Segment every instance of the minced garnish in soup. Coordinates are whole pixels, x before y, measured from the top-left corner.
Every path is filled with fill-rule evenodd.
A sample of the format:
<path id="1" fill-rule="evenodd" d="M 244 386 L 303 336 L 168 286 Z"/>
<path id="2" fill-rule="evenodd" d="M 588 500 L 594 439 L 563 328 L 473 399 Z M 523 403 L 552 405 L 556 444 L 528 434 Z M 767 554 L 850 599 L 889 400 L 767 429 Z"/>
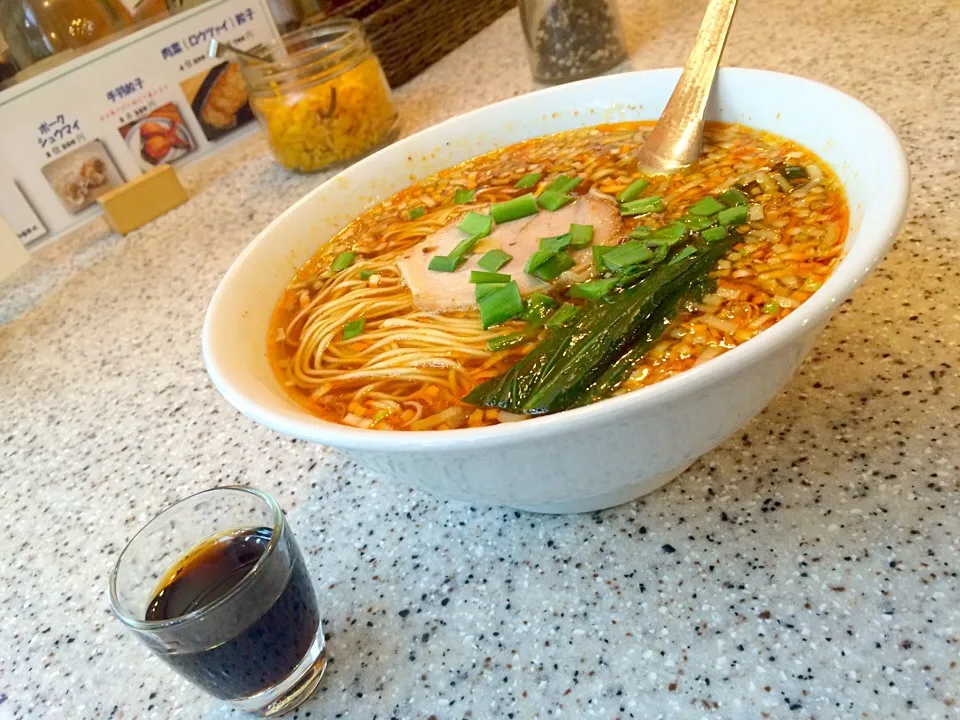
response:
<path id="1" fill-rule="evenodd" d="M 645 177 L 636 170 L 635 155 L 652 123 L 622 123 L 581 129 L 527 141 L 474 158 L 409 187 L 362 215 L 322 248 L 299 273 L 278 302 L 268 338 L 271 362 L 286 391 L 317 417 L 361 428 L 397 430 L 438 430 L 489 425 L 573 408 L 643 387 L 717 357 L 785 317 L 819 288 L 841 257 L 849 216 L 842 185 L 827 165 L 807 149 L 778 136 L 737 125 L 707 123 L 701 160 L 692 171 L 667 177 Z"/>

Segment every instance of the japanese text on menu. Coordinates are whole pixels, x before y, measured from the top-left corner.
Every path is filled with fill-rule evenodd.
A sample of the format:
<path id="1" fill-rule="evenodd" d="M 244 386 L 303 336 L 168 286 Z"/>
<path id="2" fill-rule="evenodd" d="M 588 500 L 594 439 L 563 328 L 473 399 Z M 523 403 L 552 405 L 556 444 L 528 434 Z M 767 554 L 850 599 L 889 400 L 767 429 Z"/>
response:
<path id="1" fill-rule="evenodd" d="M 207 49 L 212 39 L 225 40 L 227 35 L 237 32 L 226 40 L 234 45 L 254 37 L 253 30 L 243 27 L 254 20 L 255 12 L 254 8 L 248 8 L 224 18 L 221 22 L 209 25 L 185 36 L 181 39 L 163 47 L 160 53 L 164 61 L 178 60 L 180 71 L 187 70 L 203 62 L 207 57 Z"/>

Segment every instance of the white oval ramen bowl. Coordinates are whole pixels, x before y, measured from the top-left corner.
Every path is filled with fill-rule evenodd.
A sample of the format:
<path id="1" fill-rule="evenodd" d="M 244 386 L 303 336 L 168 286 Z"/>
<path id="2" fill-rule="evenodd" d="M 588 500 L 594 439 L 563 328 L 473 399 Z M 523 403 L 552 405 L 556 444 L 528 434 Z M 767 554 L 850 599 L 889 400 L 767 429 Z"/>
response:
<path id="1" fill-rule="evenodd" d="M 624 503 L 660 487 L 737 430 L 769 403 L 798 367 L 833 312 L 874 269 L 893 242 L 903 220 L 909 187 L 907 159 L 892 129 L 868 107 L 832 88 L 801 78 L 757 70 L 722 68 L 707 117 L 772 131 L 806 146 L 831 165 L 845 185 L 852 219 L 844 258 L 822 288 L 784 320 L 742 345 L 706 363 L 647 388 L 585 407 L 523 422 L 448 431 L 401 432 L 358 429 L 328 422 L 309 414 L 285 393 L 270 368 L 266 348 L 269 320 L 280 295 L 302 264 L 356 216 L 416 180 L 485 152 L 529 138 L 597 123 L 657 119 L 680 73 L 674 69 L 607 76 L 539 91 L 467 113 L 406 138 L 353 165 L 308 194 L 274 221 L 243 251 L 224 277 L 209 306 L 202 336 L 207 372 L 222 395 L 243 414 L 283 434 L 337 448 L 365 468 L 441 498 L 554 513 L 591 511 Z"/>

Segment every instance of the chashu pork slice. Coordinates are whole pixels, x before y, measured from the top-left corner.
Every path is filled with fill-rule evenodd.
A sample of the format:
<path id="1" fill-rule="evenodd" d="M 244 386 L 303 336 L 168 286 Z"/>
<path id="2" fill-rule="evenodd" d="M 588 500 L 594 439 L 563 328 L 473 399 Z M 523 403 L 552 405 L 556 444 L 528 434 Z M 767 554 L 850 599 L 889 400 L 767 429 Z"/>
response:
<path id="1" fill-rule="evenodd" d="M 554 212 L 543 211 L 533 216 L 495 226 L 490 235 L 479 242 L 474 253 L 453 273 L 430 271 L 428 266 L 432 258 L 449 254 L 458 243 L 467 236 L 457 228 L 459 219 L 432 234 L 405 253 L 397 262 L 406 284 L 412 292 L 415 306 L 423 311 L 436 312 L 468 309 L 476 306 L 475 286 L 469 282 L 470 271 L 480 269 L 477 262 L 487 250 L 498 248 L 513 256 L 498 272 L 516 279 L 522 296 L 527 296 L 536 290 L 546 288 L 547 284 L 523 271 L 530 256 L 539 249 L 540 239 L 562 235 L 568 232 L 571 224 L 593 225 L 593 245 L 615 245 L 621 222 L 619 210 L 615 203 L 598 197 L 584 196 Z M 592 254 L 588 247 L 571 253 L 577 264 L 553 283 L 562 285 L 588 278 Z"/>

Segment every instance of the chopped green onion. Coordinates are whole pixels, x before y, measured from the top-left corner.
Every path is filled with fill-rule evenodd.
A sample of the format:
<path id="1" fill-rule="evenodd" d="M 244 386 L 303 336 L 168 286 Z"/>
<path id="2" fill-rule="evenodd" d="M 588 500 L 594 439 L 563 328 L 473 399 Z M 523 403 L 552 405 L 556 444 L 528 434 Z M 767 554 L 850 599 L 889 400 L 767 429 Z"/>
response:
<path id="1" fill-rule="evenodd" d="M 648 248 L 654 249 L 654 256 L 650 262 L 653 265 L 661 263 L 667 257 L 671 243 L 665 240 L 652 239 L 645 242 Z"/>
<path id="2" fill-rule="evenodd" d="M 719 195 L 718 198 L 720 202 L 729 207 L 740 206 L 746 206 L 748 203 L 748 198 L 739 190 L 735 188 L 730 188 Z"/>
<path id="3" fill-rule="evenodd" d="M 518 285 L 515 281 L 511 281 L 483 298 L 479 303 L 480 315 L 483 329 L 498 325 L 514 318 L 521 314 L 524 309 Z"/>
<path id="4" fill-rule="evenodd" d="M 581 177 L 569 177 L 564 174 L 561 174 L 554 179 L 547 187 L 544 192 L 568 193 L 583 181 Z"/>
<path id="5" fill-rule="evenodd" d="M 645 179 L 637 179 L 619 194 L 617 198 L 619 202 L 624 203 L 635 200 L 649 185 L 649 181 Z"/>
<path id="6" fill-rule="evenodd" d="M 500 249 L 492 249 L 485 253 L 478 261 L 478 265 L 483 269 L 491 272 L 495 272 L 513 259 L 513 256 Z"/>
<path id="7" fill-rule="evenodd" d="M 723 239 L 727 237 L 727 229 L 721 226 L 709 228 L 702 231 L 701 235 L 706 242 L 714 242 Z"/>
<path id="8" fill-rule="evenodd" d="M 781 173 L 787 180 L 801 179 L 805 179 L 809 176 L 806 168 L 799 166 L 784 166 L 781 171 Z"/>
<path id="9" fill-rule="evenodd" d="M 592 250 L 594 266 L 597 273 L 602 273 L 608 271 L 604 263 L 604 256 L 615 248 L 612 246 L 593 246 Z"/>
<path id="10" fill-rule="evenodd" d="M 638 226 L 629 233 L 629 237 L 635 239 L 643 239 L 649 237 L 653 231 L 653 228 L 646 226 Z"/>
<path id="11" fill-rule="evenodd" d="M 457 227 L 469 236 L 473 237 L 482 238 L 489 234 L 492 228 L 493 220 L 489 215 L 484 215 L 471 211 L 463 219 Z"/>
<path id="12" fill-rule="evenodd" d="M 570 244 L 574 249 L 581 249 L 587 246 L 592 242 L 593 236 L 593 225 L 571 224 L 569 232 Z"/>
<path id="13" fill-rule="evenodd" d="M 524 268 L 525 273 L 531 274 L 538 268 L 545 263 L 556 254 L 555 251 L 549 250 L 539 250 L 531 254 Z"/>
<path id="14" fill-rule="evenodd" d="M 472 252 L 483 236 L 479 235 L 471 235 L 460 241 L 450 252 L 448 256 L 455 261 L 457 265 L 461 264 Z"/>
<path id="15" fill-rule="evenodd" d="M 735 206 L 723 210 L 718 215 L 718 220 L 721 225 L 739 225 L 747 222 L 749 215 L 749 209 L 745 206 Z"/>
<path id="16" fill-rule="evenodd" d="M 543 208 L 552 212 L 559 209 L 573 200 L 572 196 L 549 190 L 544 190 L 537 199 L 538 204 Z"/>
<path id="17" fill-rule="evenodd" d="M 685 226 L 695 230 L 702 230 L 715 224 L 716 220 L 712 217 L 708 217 L 692 215 L 686 215 L 688 216 L 681 217 L 678 222 Z"/>
<path id="18" fill-rule="evenodd" d="M 485 284 L 496 283 L 501 284 L 511 282 L 511 276 L 507 274 L 503 274 L 499 273 L 473 270 L 470 274 L 469 282 L 472 284 Z"/>
<path id="19" fill-rule="evenodd" d="M 769 302 L 764 305 L 762 309 L 763 313 L 768 314 L 774 314 L 779 312 L 780 308 L 779 304 L 774 302 Z"/>
<path id="20" fill-rule="evenodd" d="M 489 214 L 497 224 L 501 224 L 536 214 L 538 211 L 537 200 L 532 194 L 527 194 L 510 200 L 493 204 L 490 209 Z"/>
<path id="21" fill-rule="evenodd" d="M 609 278 L 611 279 L 599 280 L 577 284 L 572 286 L 568 293 L 572 297 L 592 300 L 600 298 L 607 294 L 617 286 L 618 278 Z"/>
<path id="22" fill-rule="evenodd" d="M 725 208 L 725 205 L 712 197 L 705 197 L 700 200 L 688 208 L 687 212 L 692 215 L 699 216 L 709 216 L 718 213 Z"/>
<path id="23" fill-rule="evenodd" d="M 331 265 L 331 270 L 335 272 L 339 272 L 349 267 L 354 261 L 356 257 L 356 253 L 349 251 L 344 251 L 337 255 Z"/>
<path id="24" fill-rule="evenodd" d="M 409 210 L 408 215 L 408 220 L 414 220 L 419 218 L 426 214 L 426 208 L 422 206 L 418 206 Z"/>
<path id="25" fill-rule="evenodd" d="M 488 284 L 479 284 L 475 285 L 475 298 L 478 302 L 487 296 L 504 286 L 504 283 L 492 283 Z"/>
<path id="26" fill-rule="evenodd" d="M 454 272 L 463 261 L 462 257 L 445 256 L 437 255 L 430 259 L 428 266 L 429 270 L 437 272 Z"/>
<path id="27" fill-rule="evenodd" d="M 342 340 L 349 340 L 361 334 L 363 331 L 365 324 L 365 319 L 361 318 L 349 322 L 344 325 L 342 336 Z"/>
<path id="28" fill-rule="evenodd" d="M 550 282 L 575 265 L 575 261 L 566 252 L 561 252 L 550 255 L 552 256 L 529 273 L 546 282 Z"/>
<path id="29" fill-rule="evenodd" d="M 655 240 L 664 240 L 671 244 L 675 243 L 682 239 L 686 234 L 688 230 L 683 224 L 677 223 L 662 227 L 654 231 L 649 237 Z"/>
<path id="30" fill-rule="evenodd" d="M 456 188 L 454 196 L 454 204 L 463 204 L 468 203 L 474 199 L 476 192 L 475 190 L 470 190 L 462 188 Z"/>
<path id="31" fill-rule="evenodd" d="M 539 240 L 539 250 L 554 252 L 554 253 L 564 249 L 571 244 L 571 234 L 569 233 L 562 234 L 564 235 L 542 238 Z"/>
<path id="32" fill-rule="evenodd" d="M 486 343 L 487 349 L 493 352 L 504 350 L 532 339 L 524 330 L 489 339 Z"/>
<path id="33" fill-rule="evenodd" d="M 609 270 L 615 271 L 649 260 L 655 255 L 644 242 L 636 241 L 629 241 L 613 248 L 602 257 L 603 263 Z"/>
<path id="34" fill-rule="evenodd" d="M 628 216 L 646 214 L 654 212 L 661 212 L 663 208 L 662 198 L 658 196 L 651 196 L 621 204 L 620 209 L 622 215 Z"/>
<path id="35" fill-rule="evenodd" d="M 668 265 L 672 265 L 682 260 L 695 254 L 698 250 L 693 246 L 687 245 L 674 255 L 668 263 Z"/>
<path id="36" fill-rule="evenodd" d="M 541 322 L 558 304 L 554 299 L 549 296 L 539 292 L 535 292 L 527 299 L 527 309 L 523 317 L 529 322 Z"/>
<path id="37" fill-rule="evenodd" d="M 549 318 L 545 324 L 547 328 L 552 329 L 563 326 L 575 315 L 578 309 L 576 306 L 570 303 L 565 303 Z"/>
<path id="38" fill-rule="evenodd" d="M 521 178 L 515 185 L 516 188 L 527 189 L 535 186 L 539 182 L 542 177 L 542 173 L 528 173 Z"/>
<path id="39" fill-rule="evenodd" d="M 363 269 L 360 273 L 360 280 L 368 280 L 372 276 L 378 272 L 372 269 Z"/>

